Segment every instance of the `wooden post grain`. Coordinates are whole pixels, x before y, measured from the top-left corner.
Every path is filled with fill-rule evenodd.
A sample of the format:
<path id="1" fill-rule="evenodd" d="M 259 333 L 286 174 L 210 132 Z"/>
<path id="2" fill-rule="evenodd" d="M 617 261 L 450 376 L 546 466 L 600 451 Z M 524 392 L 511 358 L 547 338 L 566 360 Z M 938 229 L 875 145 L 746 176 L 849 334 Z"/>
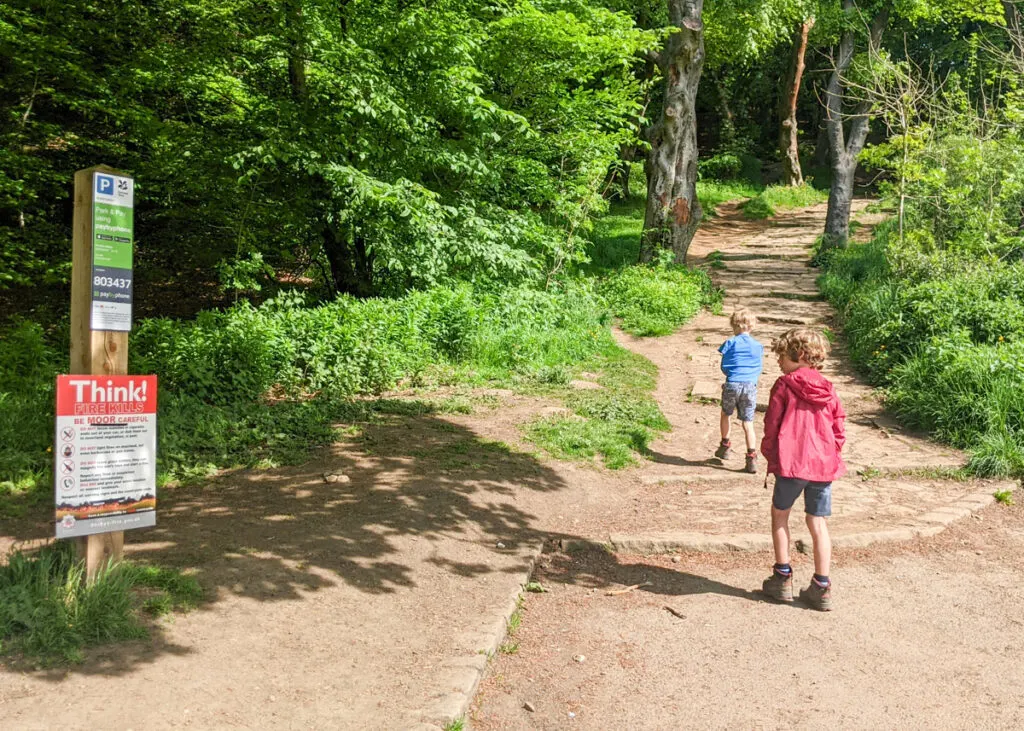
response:
<path id="1" fill-rule="evenodd" d="M 127 373 L 128 361 L 128 332 L 95 331 L 90 328 L 93 249 L 93 174 L 97 172 L 119 175 L 125 174 L 106 166 L 101 165 L 76 172 L 74 180 L 73 246 L 71 304 L 70 375 L 122 375 Z M 101 568 L 122 558 L 124 531 L 89 536 L 77 539 L 79 555 L 86 560 L 87 581 L 92 581 Z"/>

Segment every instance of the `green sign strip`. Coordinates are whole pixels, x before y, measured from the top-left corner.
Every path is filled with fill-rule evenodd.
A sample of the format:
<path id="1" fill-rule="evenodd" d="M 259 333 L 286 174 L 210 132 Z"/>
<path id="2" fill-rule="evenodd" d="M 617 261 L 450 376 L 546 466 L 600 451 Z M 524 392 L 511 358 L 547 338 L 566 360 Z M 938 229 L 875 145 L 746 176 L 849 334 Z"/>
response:
<path id="1" fill-rule="evenodd" d="M 131 269 L 133 253 L 133 209 L 96 201 L 94 205 L 93 216 L 93 266 L 111 267 L 122 269 Z"/>

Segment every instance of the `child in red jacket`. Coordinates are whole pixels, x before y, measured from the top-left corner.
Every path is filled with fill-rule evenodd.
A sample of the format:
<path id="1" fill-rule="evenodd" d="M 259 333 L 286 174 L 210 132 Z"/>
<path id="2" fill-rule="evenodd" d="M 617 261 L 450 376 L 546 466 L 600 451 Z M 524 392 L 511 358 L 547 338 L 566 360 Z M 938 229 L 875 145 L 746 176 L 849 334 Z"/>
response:
<path id="1" fill-rule="evenodd" d="M 807 525 L 813 540 L 815 573 L 809 587 L 800 591 L 800 598 L 816 609 L 828 612 L 832 607 L 830 574 L 831 544 L 826 518 L 831 515 L 831 482 L 847 472 L 840 454 L 845 440 L 844 422 L 846 415 L 833 386 L 819 371 L 830 350 L 829 343 L 821 333 L 807 328 L 794 328 L 785 333 L 771 345 L 784 375 L 778 379 L 772 388 L 766 416 L 761 451 L 767 462 L 767 471 L 776 476 L 772 502 L 772 535 L 776 561 L 771 577 L 763 582 L 763 592 L 776 600 L 793 602 L 793 577 L 789 556 L 789 513 L 797 498 L 803 491 Z"/>

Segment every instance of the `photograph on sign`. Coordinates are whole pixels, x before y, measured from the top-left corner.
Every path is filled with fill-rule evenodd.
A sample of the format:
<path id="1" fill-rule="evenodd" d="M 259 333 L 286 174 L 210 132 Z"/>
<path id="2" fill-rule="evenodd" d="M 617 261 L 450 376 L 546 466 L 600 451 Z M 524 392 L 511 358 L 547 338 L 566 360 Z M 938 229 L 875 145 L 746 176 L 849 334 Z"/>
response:
<path id="1" fill-rule="evenodd" d="M 92 267 L 90 328 L 94 330 L 117 331 L 130 331 L 132 318 L 133 278 L 133 216 L 134 186 L 132 178 L 98 172 L 93 174 L 92 235 Z"/>
<path id="2" fill-rule="evenodd" d="M 58 376 L 55 443 L 55 513 L 57 538 L 68 538 L 156 525 L 156 429 L 157 377 L 134 376 Z"/>

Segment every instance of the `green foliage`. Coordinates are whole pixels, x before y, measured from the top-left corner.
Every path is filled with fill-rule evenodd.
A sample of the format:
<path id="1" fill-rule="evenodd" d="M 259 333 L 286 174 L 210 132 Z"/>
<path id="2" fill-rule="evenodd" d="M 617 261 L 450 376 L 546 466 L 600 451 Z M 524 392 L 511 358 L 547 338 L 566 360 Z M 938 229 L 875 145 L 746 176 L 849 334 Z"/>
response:
<path id="1" fill-rule="evenodd" d="M 637 453 L 646 454 L 650 442 L 659 431 L 667 430 L 670 426 L 650 394 L 656 386 L 658 368 L 647 359 L 618 347 L 609 347 L 585 364 L 586 370 L 599 372 L 600 391 L 587 390 L 570 392 L 565 398 L 566 405 L 573 411 L 568 415 L 557 415 L 537 420 L 527 426 L 526 433 L 529 438 L 554 455 L 564 458 L 589 460 L 600 455 L 606 468 L 617 469 L 635 463 Z"/>
<path id="2" fill-rule="evenodd" d="M 635 141 L 643 85 L 631 70 L 632 59 L 657 43 L 657 33 L 638 30 L 628 16 L 579 0 L 408 3 L 384 0 L 264 2 L 183 3 L 166 0 L 132 5 L 16 0 L 0 7 L 0 141 L 0 287 L 67 281 L 70 229 L 67 187 L 73 171 L 101 161 L 136 175 L 137 261 L 176 272 L 214 271 L 228 290 L 247 292 L 263 288 L 274 270 L 307 271 L 320 278 L 324 293 L 393 294 L 438 283 L 529 280 L 582 257 L 578 232 L 602 206 L 601 183 L 623 144 Z"/>
<path id="3" fill-rule="evenodd" d="M 202 599 L 202 591 L 195 579 L 172 570 L 123 562 L 103 570 L 91 584 L 84 583 L 84 564 L 76 559 L 71 544 L 63 542 L 44 548 L 32 557 L 17 552 L 10 555 L 7 564 L 0 568 L 0 651 L 7 653 L 17 652 L 45 663 L 71 663 L 81 661 L 83 648 L 99 644 L 144 637 L 148 633 L 138 617 L 140 607 L 156 614 L 193 607 Z"/>
<path id="4" fill-rule="evenodd" d="M 762 219 L 772 217 L 783 211 L 797 209 L 821 203 L 827 200 L 827 193 L 819 190 L 806 183 L 799 187 L 778 185 L 769 186 L 743 205 L 744 216 L 749 219 Z"/>
<path id="5" fill-rule="evenodd" d="M 703 209 L 708 216 L 714 215 L 715 208 L 723 203 L 755 197 L 761 192 L 760 186 L 745 182 L 733 180 L 720 182 L 702 180 L 697 182 L 697 193 Z"/>
<path id="6" fill-rule="evenodd" d="M 645 216 L 645 203 L 641 200 L 613 203 L 609 213 L 595 220 L 593 230 L 590 236 L 592 243 L 588 253 L 592 264 L 587 270 L 599 272 L 635 263 L 639 257 L 640 240 Z"/>
<path id="7" fill-rule="evenodd" d="M 531 424 L 526 431 L 531 440 L 558 457 L 572 459 L 589 459 L 601 454 L 605 466 L 611 469 L 618 469 L 636 462 L 634 452 L 645 453 L 652 436 L 649 430 L 633 424 L 611 423 L 593 419 L 580 419 L 569 417 L 547 417 Z"/>
<path id="8" fill-rule="evenodd" d="M 714 288 L 706 272 L 673 265 L 638 266 L 624 268 L 608 276 L 600 286 L 601 293 L 606 297 L 614 315 L 621 319 L 621 328 L 635 335 L 667 335 L 692 318 L 703 307 L 720 301 L 720 295 Z"/>
<path id="9" fill-rule="evenodd" d="M 936 251 L 912 230 L 902 245 L 891 221 L 879 228 L 873 241 L 832 255 L 820 283 L 824 292 L 840 311 L 853 359 L 877 383 L 886 387 L 886 404 L 911 425 L 929 430 L 943 439 L 972 451 L 970 468 L 978 475 L 1024 474 L 1024 264 L 996 260 L 978 261 L 971 246 Z"/>
<path id="10" fill-rule="evenodd" d="M 1009 490 L 998 490 L 993 495 L 996 501 L 1004 505 L 1012 505 L 1013 501 L 1012 496 L 1013 492 Z"/>
<path id="11" fill-rule="evenodd" d="M 699 178 L 703 180 L 707 179 L 721 181 L 729 181 L 739 178 L 743 165 L 739 155 L 728 151 L 713 155 L 699 162 Z"/>
<path id="12" fill-rule="evenodd" d="M 413 293 L 403 298 L 358 300 L 347 297 L 309 308 L 293 297 L 281 297 L 256 308 L 244 303 L 221 313 L 208 312 L 193 321 L 146 320 L 132 337 L 132 370 L 160 375 L 158 473 L 161 482 L 202 477 L 223 468 L 297 462 L 313 447 L 336 440 L 336 424 L 368 419 L 387 402 L 351 401 L 351 396 L 378 393 L 401 382 L 424 383 L 447 369 L 455 371 L 455 379 L 473 382 L 523 380 L 553 384 L 566 383 L 576 365 L 613 346 L 604 301 L 588 281 L 571 281 L 547 291 L 524 287 L 485 292 L 462 286 Z M 66 358 L 46 340 L 40 327 L 22 322 L 0 339 L 0 363 L 5 391 L 0 392 L 0 511 L 10 516 L 46 499 L 51 489 L 53 384 L 56 373 L 65 368 Z"/>

